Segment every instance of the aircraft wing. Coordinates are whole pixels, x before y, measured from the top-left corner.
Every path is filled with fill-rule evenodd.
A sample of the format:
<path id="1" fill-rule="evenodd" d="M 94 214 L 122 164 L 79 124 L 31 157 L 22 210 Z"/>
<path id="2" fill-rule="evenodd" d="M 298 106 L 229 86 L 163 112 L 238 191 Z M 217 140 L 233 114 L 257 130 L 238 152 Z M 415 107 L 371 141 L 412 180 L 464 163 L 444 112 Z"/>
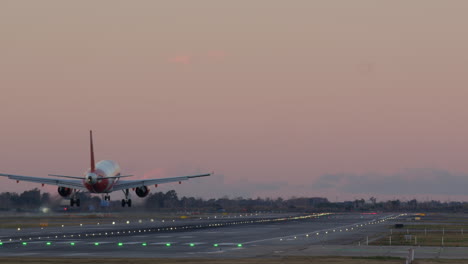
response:
<path id="1" fill-rule="evenodd" d="M 8 177 L 10 179 L 18 181 L 22 181 L 39 183 L 44 184 L 53 185 L 75 189 L 82 190 L 87 190 L 84 186 L 81 180 L 69 180 L 57 179 L 49 178 L 35 177 L 18 175 L 8 174 L 4 174 L 0 173 L 0 176 Z"/>
<path id="2" fill-rule="evenodd" d="M 183 176 L 166 178 L 152 179 L 138 180 L 134 180 L 118 181 L 113 187 L 113 191 L 121 190 L 126 189 L 135 188 L 139 187 L 165 183 L 185 181 L 194 178 L 210 176 L 212 174 L 210 173 L 206 174 L 204 174 L 187 176 Z"/>

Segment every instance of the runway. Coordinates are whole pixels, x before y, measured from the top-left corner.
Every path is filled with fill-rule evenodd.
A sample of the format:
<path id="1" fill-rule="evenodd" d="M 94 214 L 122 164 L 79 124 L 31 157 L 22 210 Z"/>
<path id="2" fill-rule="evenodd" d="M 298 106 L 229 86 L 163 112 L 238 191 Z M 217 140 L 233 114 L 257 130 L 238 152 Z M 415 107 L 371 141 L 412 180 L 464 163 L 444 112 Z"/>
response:
<path id="1" fill-rule="evenodd" d="M 156 257 L 160 258 L 173 257 L 191 258 L 196 257 L 258 257 L 286 253 L 290 250 L 308 246 L 351 245 L 359 245 L 376 234 L 385 230 L 388 223 L 400 216 L 396 214 L 364 215 L 360 214 L 310 214 L 290 216 L 285 215 L 255 216 L 246 217 L 239 219 L 203 219 L 193 220 L 156 222 L 113 225 L 101 225 L 97 228 L 80 227 L 21 230 L 29 232 L 18 235 L 19 230 L 2 230 L 0 250 L 0 256 L 69 257 L 114 257 L 125 258 Z"/>

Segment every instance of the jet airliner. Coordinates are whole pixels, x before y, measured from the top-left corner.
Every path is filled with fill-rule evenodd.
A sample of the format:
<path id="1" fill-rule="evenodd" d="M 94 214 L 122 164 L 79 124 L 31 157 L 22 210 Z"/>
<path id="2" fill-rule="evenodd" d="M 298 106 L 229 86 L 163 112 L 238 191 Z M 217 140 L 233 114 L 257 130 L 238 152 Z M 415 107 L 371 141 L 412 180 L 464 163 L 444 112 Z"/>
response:
<path id="1" fill-rule="evenodd" d="M 158 184 L 174 182 L 182 182 L 194 178 L 210 176 L 213 173 L 165 178 L 137 180 L 121 180 L 121 178 L 130 177 L 134 175 L 121 175 L 120 165 L 116 162 L 111 160 L 101 160 L 95 164 L 92 131 L 90 131 L 90 160 L 91 164 L 90 169 L 85 171 L 84 177 L 49 174 L 48 176 L 58 177 L 54 178 L 35 177 L 0 173 L 0 176 L 4 176 L 9 178 L 18 182 L 23 181 L 45 184 L 58 186 L 58 194 L 65 198 L 70 197 L 70 206 L 80 206 L 80 199 L 77 198 L 77 192 L 82 191 L 86 191 L 92 193 L 99 193 L 104 194 L 104 199 L 110 202 L 110 192 L 122 190 L 126 198 L 121 201 L 122 207 L 131 207 L 132 203 L 130 195 L 129 189 L 133 189 L 138 197 L 144 198 L 149 194 L 149 190 L 148 186 L 153 185 L 157 186 Z"/>

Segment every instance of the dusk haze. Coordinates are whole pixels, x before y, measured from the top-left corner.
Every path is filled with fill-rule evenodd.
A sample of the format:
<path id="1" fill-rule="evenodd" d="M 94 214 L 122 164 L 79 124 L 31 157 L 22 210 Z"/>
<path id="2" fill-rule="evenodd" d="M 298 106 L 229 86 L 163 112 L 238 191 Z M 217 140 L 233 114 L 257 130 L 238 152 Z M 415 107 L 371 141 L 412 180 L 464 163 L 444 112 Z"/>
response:
<path id="1" fill-rule="evenodd" d="M 32 1 L 2 0 L 0 7 L 0 172 L 40 177 L 55 174 L 82 176 L 89 167 L 89 131 L 93 129 L 95 158 L 119 161 L 123 175 L 134 175 L 134 180 L 215 172 L 209 177 L 149 187 L 152 192 L 174 190 L 180 195 L 207 198 L 234 197 L 324 197 L 333 202 L 374 197 L 378 199 L 468 201 L 468 11 L 468 1 L 438 1 L 434 0 L 392 1 L 359 0 L 347 1 L 324 0 L 269 1 Z M 15 181 L 0 176 L 1 192 L 19 192 L 38 187 L 57 196 L 57 187 Z"/>

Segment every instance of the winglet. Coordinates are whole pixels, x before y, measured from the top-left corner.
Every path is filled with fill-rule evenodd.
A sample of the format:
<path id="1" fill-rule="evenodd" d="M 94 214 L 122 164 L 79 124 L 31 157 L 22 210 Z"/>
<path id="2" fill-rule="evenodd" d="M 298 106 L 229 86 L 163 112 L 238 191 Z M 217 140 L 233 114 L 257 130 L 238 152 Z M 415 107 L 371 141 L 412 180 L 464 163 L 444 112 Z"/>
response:
<path id="1" fill-rule="evenodd" d="M 90 154 L 91 168 L 91 172 L 94 172 L 95 170 L 95 161 L 94 156 L 93 143 L 92 130 L 90 130 Z"/>

